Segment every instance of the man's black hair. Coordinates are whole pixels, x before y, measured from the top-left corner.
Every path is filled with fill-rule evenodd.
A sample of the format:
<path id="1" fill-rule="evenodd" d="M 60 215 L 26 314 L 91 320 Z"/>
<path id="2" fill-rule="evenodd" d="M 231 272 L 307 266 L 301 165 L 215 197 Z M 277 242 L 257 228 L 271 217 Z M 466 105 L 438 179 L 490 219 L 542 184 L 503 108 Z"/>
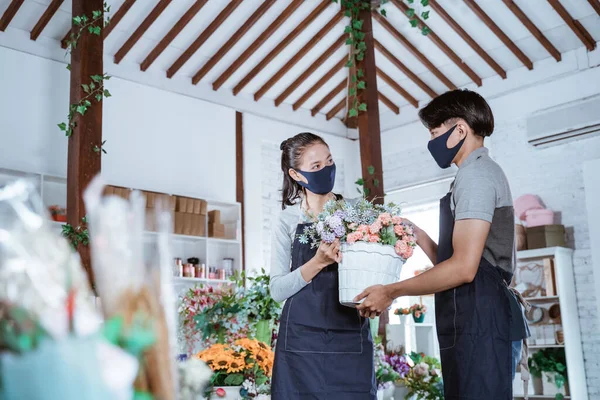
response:
<path id="1" fill-rule="evenodd" d="M 429 129 L 434 129 L 449 121 L 460 118 L 466 121 L 475 134 L 484 137 L 490 136 L 493 132 L 494 128 L 494 118 L 491 108 L 482 96 L 475 92 L 467 89 L 457 89 L 445 93 L 435 98 L 419 112 L 419 116 L 423 124 Z"/>

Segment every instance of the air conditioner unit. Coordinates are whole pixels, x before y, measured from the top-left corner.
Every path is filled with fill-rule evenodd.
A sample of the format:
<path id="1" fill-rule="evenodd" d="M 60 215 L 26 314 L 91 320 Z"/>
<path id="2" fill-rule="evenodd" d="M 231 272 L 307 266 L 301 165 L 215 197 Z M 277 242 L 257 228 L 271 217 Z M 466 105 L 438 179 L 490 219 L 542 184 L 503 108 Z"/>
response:
<path id="1" fill-rule="evenodd" d="M 565 104 L 538 112 L 527 119 L 527 132 L 528 142 L 532 145 L 538 147 L 545 147 L 558 144 L 568 140 L 575 140 L 600 135 L 600 96 L 596 96 L 579 101 Z"/>

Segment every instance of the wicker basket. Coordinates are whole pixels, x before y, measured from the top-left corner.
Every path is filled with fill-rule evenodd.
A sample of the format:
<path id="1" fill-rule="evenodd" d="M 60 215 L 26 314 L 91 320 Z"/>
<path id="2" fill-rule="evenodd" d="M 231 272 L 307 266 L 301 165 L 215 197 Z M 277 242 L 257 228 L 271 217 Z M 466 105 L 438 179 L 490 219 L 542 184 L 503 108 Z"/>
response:
<path id="1" fill-rule="evenodd" d="M 352 300 L 365 289 L 371 286 L 381 284 L 390 284 L 399 281 L 400 277 L 400 273 L 404 262 L 401 257 L 396 254 L 393 246 L 362 242 L 358 242 L 353 244 L 342 244 L 341 250 L 343 254 L 342 261 L 339 265 L 339 300 L 341 304 L 350 307 L 356 307 L 357 303 Z"/>

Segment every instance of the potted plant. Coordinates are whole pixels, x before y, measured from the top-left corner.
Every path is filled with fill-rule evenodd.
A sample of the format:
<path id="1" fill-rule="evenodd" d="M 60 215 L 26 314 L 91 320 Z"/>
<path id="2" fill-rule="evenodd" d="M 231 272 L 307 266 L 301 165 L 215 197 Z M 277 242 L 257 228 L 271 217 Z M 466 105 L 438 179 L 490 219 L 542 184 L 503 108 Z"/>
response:
<path id="1" fill-rule="evenodd" d="M 311 243 L 311 247 L 317 247 L 321 242 L 332 243 L 337 239 L 341 241 L 342 260 L 339 266 L 339 300 L 341 304 L 355 308 L 354 298 L 369 286 L 392 283 L 399 281 L 401 268 L 406 260 L 412 256 L 416 241 L 413 232 L 413 227 L 400 216 L 401 211 L 400 207 L 391 203 L 387 205 L 376 205 L 364 199 L 356 201 L 330 201 L 325 204 L 323 212 L 317 216 L 317 222 L 307 226 L 300 237 L 301 243 Z"/>
<path id="2" fill-rule="evenodd" d="M 277 329 L 278 322 L 281 311 L 281 306 L 270 296 L 270 277 L 263 268 L 260 275 L 250 277 L 246 277 L 244 273 L 235 277 L 234 280 L 239 291 L 238 296 L 240 300 L 240 305 L 247 317 L 253 336 L 260 341 L 272 345 L 273 332 Z M 244 280 L 246 280 L 246 289 L 244 286 Z"/>
<path id="3" fill-rule="evenodd" d="M 399 308 L 394 311 L 394 314 L 400 316 L 401 322 L 406 323 L 407 316 L 411 314 L 410 308 Z"/>
<path id="4" fill-rule="evenodd" d="M 565 353 L 564 348 L 545 348 L 536 352 L 529 358 L 528 363 L 531 375 L 538 380 L 545 381 L 552 384 L 549 388 L 544 384 L 541 393 L 535 393 L 542 395 L 555 395 L 555 400 L 562 400 L 565 395 L 569 395 Z M 540 391 L 538 387 L 536 391 Z"/>
<path id="5" fill-rule="evenodd" d="M 414 397 L 420 400 L 440 400 L 444 398 L 442 376 L 439 361 L 435 358 L 426 356 L 422 353 L 417 353 L 413 352 L 409 355 L 412 365 L 411 370 L 405 377 L 404 382 L 409 391 L 408 395 L 404 398 L 408 399 Z"/>
<path id="6" fill-rule="evenodd" d="M 48 208 L 51 215 L 52 220 L 58 222 L 66 222 L 66 211 L 64 208 L 57 205 L 53 205 Z"/>
<path id="7" fill-rule="evenodd" d="M 426 310 L 427 312 L 427 308 L 425 305 L 421 304 L 415 304 L 411 306 L 409 310 L 413 317 L 414 322 L 417 323 L 421 323 L 424 321 Z"/>
<path id="8" fill-rule="evenodd" d="M 378 390 L 378 400 L 389 400 L 393 398 L 395 389 L 394 382 L 400 379 L 399 373 L 395 371 L 388 361 L 380 338 L 377 338 L 375 346 L 375 372 Z"/>
<path id="9" fill-rule="evenodd" d="M 236 294 L 230 287 L 216 288 L 206 285 L 200 285 L 189 289 L 181 299 L 179 307 L 179 313 L 181 321 L 181 334 L 184 338 L 188 354 L 193 354 L 199 345 L 207 346 L 217 343 L 230 343 L 240 338 L 247 336 L 249 328 L 246 315 L 240 304 L 240 300 Z"/>
<path id="10" fill-rule="evenodd" d="M 395 386 L 393 397 L 394 399 L 401 400 L 405 398 L 408 394 L 408 389 L 404 382 L 404 380 L 410 371 L 410 366 L 402 350 L 401 352 L 391 352 L 386 354 L 386 361 L 398 375 L 400 377 L 394 382 Z"/>
<path id="11" fill-rule="evenodd" d="M 254 398 L 259 395 L 270 393 L 270 382 L 274 358 L 274 354 L 270 346 L 255 339 L 241 338 L 230 344 L 216 344 L 198 353 L 196 357 L 207 363 L 214 373 L 211 380 L 211 387 L 209 395 L 210 400 L 224 399 L 229 400 L 234 400 Z"/>

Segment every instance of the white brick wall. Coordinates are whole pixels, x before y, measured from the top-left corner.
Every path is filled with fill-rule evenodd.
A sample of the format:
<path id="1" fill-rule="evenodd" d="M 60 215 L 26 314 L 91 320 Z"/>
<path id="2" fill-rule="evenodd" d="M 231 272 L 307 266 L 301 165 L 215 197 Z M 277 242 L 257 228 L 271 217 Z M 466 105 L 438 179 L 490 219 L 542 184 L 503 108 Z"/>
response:
<path id="1" fill-rule="evenodd" d="M 597 307 L 591 256 L 582 167 L 584 161 L 600 157 L 600 137 L 591 138 L 544 149 L 537 149 L 527 144 L 525 121 L 520 120 L 497 128 L 491 139 L 494 159 L 502 166 L 510 182 L 513 198 L 528 193 L 538 194 L 549 208 L 561 213 L 562 224 L 567 228 L 568 246 L 574 248 L 574 271 L 587 380 L 590 399 L 600 399 L 600 323 Z"/>
<path id="2" fill-rule="evenodd" d="M 273 220 L 281 210 L 281 189 L 283 177 L 280 164 L 281 158 L 281 152 L 279 149 L 279 144 L 267 141 L 262 141 L 261 146 L 261 162 L 263 173 L 261 178 L 262 196 L 262 212 L 263 216 L 262 233 L 262 262 L 269 270 L 270 266 L 271 240 L 271 226 Z M 345 179 L 343 158 L 334 155 L 334 159 L 336 164 L 336 180 L 334 188 L 334 192 L 344 195 L 344 185 Z"/>
<path id="3" fill-rule="evenodd" d="M 598 316 L 588 230 L 582 169 L 582 162 L 600 157 L 600 136 L 544 149 L 537 149 L 527 143 L 526 137 L 525 120 L 521 119 L 497 128 L 491 139 L 492 156 L 503 168 L 510 182 L 513 198 L 528 193 L 538 194 L 549 208 L 561 213 L 562 224 L 566 226 L 568 233 L 568 246 L 574 248 L 574 270 L 584 354 L 590 399 L 600 400 L 600 322 Z M 397 140 L 398 131 L 384 135 L 384 149 L 388 151 L 384 156 L 384 177 L 385 187 L 390 189 L 428 180 L 446 172 L 441 172 L 431 157 L 426 147 L 426 140 L 414 139 L 420 145 L 411 149 L 402 148 L 397 144 L 388 143 Z M 396 152 L 389 152 L 393 145 L 400 149 Z M 396 135 L 396 139 L 389 138 Z"/>

